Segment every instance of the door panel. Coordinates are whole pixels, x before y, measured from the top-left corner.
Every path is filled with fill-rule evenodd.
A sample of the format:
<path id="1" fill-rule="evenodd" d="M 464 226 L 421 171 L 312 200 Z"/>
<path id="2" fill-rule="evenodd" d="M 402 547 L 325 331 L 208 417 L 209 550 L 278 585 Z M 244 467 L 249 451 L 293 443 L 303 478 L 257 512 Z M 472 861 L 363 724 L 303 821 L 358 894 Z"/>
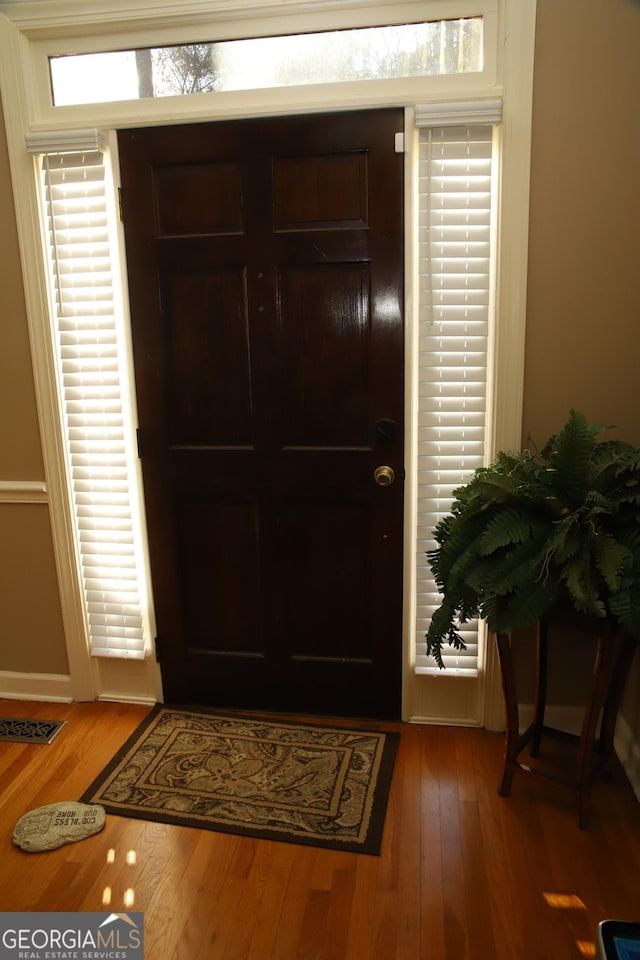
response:
<path id="1" fill-rule="evenodd" d="M 203 444 L 212 445 L 246 445 L 251 443 L 252 423 L 250 369 L 244 274 L 240 268 L 233 270 L 201 271 L 178 275 L 164 275 L 163 282 L 167 341 L 165 352 L 169 366 L 167 371 L 168 407 L 171 418 L 171 442 L 175 445 Z"/>
<path id="2" fill-rule="evenodd" d="M 259 563 L 256 513 L 254 504 L 223 504 L 180 503 L 177 507 L 176 516 L 179 550 L 179 570 L 184 607 L 185 631 L 193 648 L 221 655 L 262 655 L 263 649 L 260 616 Z M 225 557 L 225 563 L 220 563 L 219 557 Z"/>
<path id="3" fill-rule="evenodd" d="M 237 162 L 215 162 L 204 164 L 198 163 L 154 166 L 153 181 L 157 222 L 157 236 L 162 237 L 242 233 L 242 184 Z"/>
<path id="4" fill-rule="evenodd" d="M 394 150 L 394 134 L 403 127 L 403 111 L 391 110 L 122 131 L 119 137 L 135 369 L 148 535 L 163 681 L 167 701 L 332 714 L 399 718 L 401 677 L 403 457 L 403 163 Z M 392 466 L 398 479 L 390 488 L 377 487 L 372 475 L 381 462 Z M 375 428 L 381 418 L 393 424 L 390 435 Z"/>
<path id="5" fill-rule="evenodd" d="M 283 629 L 282 634 L 287 640 L 287 655 L 299 659 L 334 659 L 368 662 L 370 657 L 371 610 L 371 581 L 367 559 L 370 550 L 369 533 L 371 525 L 368 507 L 364 504 L 339 504 L 315 502 L 311 504 L 290 504 L 283 513 L 282 532 L 288 548 L 282 552 L 281 576 L 289 586 L 282 600 Z M 326 556 L 332 556 L 332 563 L 326 566 Z"/>
<path id="6" fill-rule="evenodd" d="M 294 265 L 279 271 L 279 290 L 281 309 L 280 341 L 283 370 L 283 402 L 284 425 L 282 441 L 284 446 L 360 446 L 368 444 L 370 432 L 368 413 L 370 408 L 369 367 L 369 336 L 368 271 L 367 264 Z M 327 391 L 327 383 L 331 383 L 331 393 Z"/>
<path id="7" fill-rule="evenodd" d="M 298 157 L 277 157 L 274 161 L 274 190 L 275 212 L 274 225 L 276 230 L 334 228 L 339 225 L 366 226 L 367 152 L 356 151 L 352 153 Z"/>

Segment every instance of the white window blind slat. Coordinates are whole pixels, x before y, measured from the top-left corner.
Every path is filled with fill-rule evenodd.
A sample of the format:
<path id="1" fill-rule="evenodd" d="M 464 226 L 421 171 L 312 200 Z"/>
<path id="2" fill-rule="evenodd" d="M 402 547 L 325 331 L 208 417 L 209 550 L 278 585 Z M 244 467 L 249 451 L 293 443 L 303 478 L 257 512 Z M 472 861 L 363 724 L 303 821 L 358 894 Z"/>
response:
<path id="1" fill-rule="evenodd" d="M 96 656 L 143 659 L 147 644 L 140 586 L 144 581 L 139 562 L 129 477 L 132 471 L 126 441 L 127 426 L 121 398 L 119 340 L 114 302 L 105 172 L 102 153 L 94 149 L 78 153 L 68 152 L 43 156 L 43 197 L 47 217 L 52 290 L 56 311 L 56 335 L 68 458 L 91 654 Z"/>
<path id="2" fill-rule="evenodd" d="M 418 233 L 419 303 L 417 484 L 417 585 L 415 667 L 417 673 L 441 674 L 434 660 L 426 655 L 425 633 L 441 600 L 425 554 L 436 547 L 433 530 L 441 518 L 450 512 L 453 493 L 484 461 L 487 378 L 487 344 L 491 283 L 491 243 L 493 127 L 488 123 L 470 123 L 466 125 L 421 127 L 419 134 L 418 191 L 419 196 Z M 469 677 L 478 675 L 478 623 L 463 624 L 460 629 L 467 650 L 444 649 L 443 657 L 447 675 Z"/>

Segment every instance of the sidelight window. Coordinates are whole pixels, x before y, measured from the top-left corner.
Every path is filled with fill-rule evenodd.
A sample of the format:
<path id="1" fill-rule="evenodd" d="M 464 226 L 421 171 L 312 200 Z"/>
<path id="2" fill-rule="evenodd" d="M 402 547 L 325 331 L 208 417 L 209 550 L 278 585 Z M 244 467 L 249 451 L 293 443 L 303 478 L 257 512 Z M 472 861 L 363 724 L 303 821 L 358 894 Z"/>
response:
<path id="1" fill-rule="evenodd" d="M 146 628 L 142 602 L 143 568 L 140 558 L 141 542 L 132 492 L 135 464 L 128 441 L 128 416 L 124 391 L 123 354 L 119 325 L 104 158 L 97 137 L 86 149 L 42 155 L 41 184 L 49 260 L 55 341 L 67 459 L 75 524 L 77 553 L 85 601 L 85 617 L 91 653 L 95 656 L 141 659 L 146 655 Z"/>
<path id="2" fill-rule="evenodd" d="M 425 632 L 441 599 L 424 553 L 437 547 L 432 533 L 438 521 L 450 511 L 454 489 L 467 481 L 475 469 L 484 464 L 487 417 L 487 388 L 488 340 L 492 294 L 493 127 L 489 123 L 457 126 L 425 127 L 420 130 L 419 159 L 419 242 L 418 457 L 418 528 L 416 672 L 425 673 L 441 672 L 426 654 Z M 473 620 L 460 628 L 467 650 L 445 648 L 443 659 L 449 675 L 476 676 L 478 655 L 478 622 Z"/>

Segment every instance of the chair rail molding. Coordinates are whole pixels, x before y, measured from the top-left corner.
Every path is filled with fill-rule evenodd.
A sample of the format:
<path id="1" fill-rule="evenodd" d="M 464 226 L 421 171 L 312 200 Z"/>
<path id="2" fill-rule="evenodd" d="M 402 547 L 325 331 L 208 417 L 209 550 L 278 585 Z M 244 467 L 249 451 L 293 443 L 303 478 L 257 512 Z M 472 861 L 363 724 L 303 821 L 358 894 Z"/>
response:
<path id="1" fill-rule="evenodd" d="M 9 480 L 0 480 L 0 504 L 17 503 L 48 503 L 48 498 L 47 487 L 45 481 Z"/>

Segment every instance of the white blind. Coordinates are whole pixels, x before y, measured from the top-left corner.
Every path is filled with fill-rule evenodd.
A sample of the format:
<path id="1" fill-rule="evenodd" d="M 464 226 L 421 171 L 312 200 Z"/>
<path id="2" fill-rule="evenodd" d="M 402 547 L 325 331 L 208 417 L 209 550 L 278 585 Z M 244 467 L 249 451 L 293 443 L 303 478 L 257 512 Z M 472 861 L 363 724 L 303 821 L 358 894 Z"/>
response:
<path id="1" fill-rule="evenodd" d="M 491 204 L 493 127 L 488 124 L 434 127 L 420 130 L 419 183 L 419 260 L 420 282 L 419 351 L 417 603 L 416 673 L 441 673 L 434 660 L 426 655 L 425 633 L 441 599 L 424 553 L 437 547 L 433 534 L 437 522 L 450 511 L 453 490 L 467 481 L 475 469 L 484 463 L 488 331 L 491 278 Z M 468 647 L 464 652 L 446 646 L 442 654 L 447 673 L 474 677 L 477 673 L 478 623 L 465 623 L 460 632 Z"/>
<path id="2" fill-rule="evenodd" d="M 64 409 L 68 458 L 91 653 L 96 656 L 142 659 L 145 655 L 145 630 L 141 599 L 141 575 L 131 496 L 134 468 L 126 440 L 119 341 L 115 308 L 104 162 L 102 152 L 94 151 L 49 154 L 42 158 L 43 192 L 47 221 L 59 371 Z"/>

